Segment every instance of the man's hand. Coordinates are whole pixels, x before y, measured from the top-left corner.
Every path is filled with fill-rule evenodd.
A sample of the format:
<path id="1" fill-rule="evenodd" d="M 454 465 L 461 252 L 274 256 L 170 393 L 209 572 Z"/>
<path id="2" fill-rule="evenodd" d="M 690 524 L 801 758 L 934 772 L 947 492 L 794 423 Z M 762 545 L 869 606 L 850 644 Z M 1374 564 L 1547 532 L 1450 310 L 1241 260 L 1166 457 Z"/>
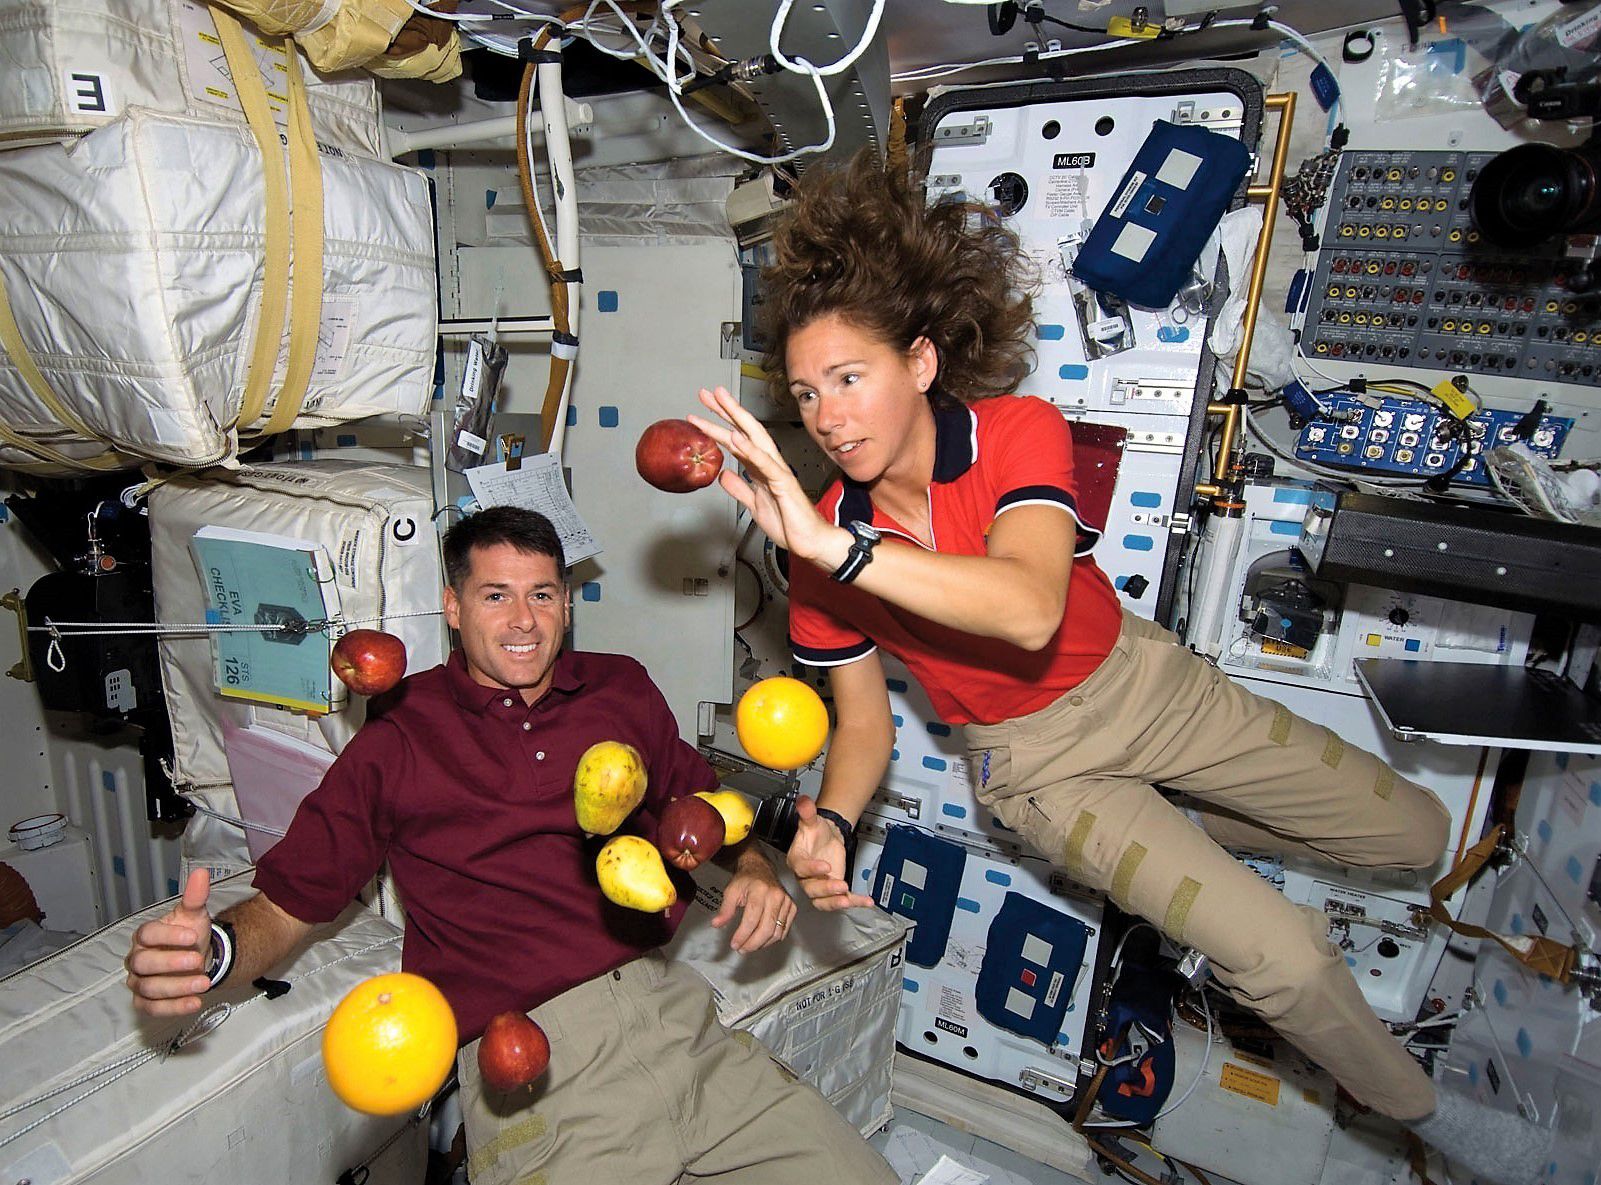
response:
<path id="1" fill-rule="evenodd" d="M 798 908 L 778 880 L 776 874 L 764 855 L 753 845 L 740 853 L 737 871 L 724 892 L 722 905 L 710 924 L 720 929 L 733 919 L 736 910 L 742 910 L 741 920 L 730 940 L 731 949 L 740 953 L 750 953 L 784 939 Z"/>
<path id="2" fill-rule="evenodd" d="M 817 815 L 815 803 L 809 796 L 802 795 L 797 798 L 797 830 L 787 855 L 787 862 L 815 907 L 827 911 L 872 907 L 874 903 L 871 898 L 850 892 L 846 876 L 846 853 L 843 837 L 834 824 Z"/>
<path id="3" fill-rule="evenodd" d="M 211 944 L 211 916 L 206 905 L 209 895 L 209 872 L 202 868 L 192 871 L 179 904 L 162 918 L 142 924 L 136 932 L 125 964 L 129 972 L 127 980 L 137 1010 L 155 1018 L 197 1013 L 202 1005 L 201 995 L 211 987 L 205 971 Z"/>

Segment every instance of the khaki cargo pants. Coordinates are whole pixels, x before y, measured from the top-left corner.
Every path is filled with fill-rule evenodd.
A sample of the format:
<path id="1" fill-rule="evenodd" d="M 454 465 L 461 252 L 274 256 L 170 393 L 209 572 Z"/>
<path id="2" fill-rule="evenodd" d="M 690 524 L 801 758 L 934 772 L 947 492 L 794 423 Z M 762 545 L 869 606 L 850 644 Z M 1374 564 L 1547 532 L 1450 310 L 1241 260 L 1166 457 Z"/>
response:
<path id="1" fill-rule="evenodd" d="M 731 1033 L 718 1023 L 709 986 L 695 971 L 652 953 L 569 991 L 530 1012 L 551 1040 L 551 1065 L 534 1090 L 508 1096 L 484 1090 L 478 1070 L 476 1041 L 462 1049 L 457 1062 L 472 1185 L 667 1185 L 679 1182 L 712 1181 L 734 1185 L 896 1184 L 898 1176 L 814 1088 L 796 1080 L 748 1033 Z"/>
<path id="2" fill-rule="evenodd" d="M 1125 612 L 1120 639 L 1091 678 L 1044 709 L 1010 722 L 965 727 L 981 802 L 1080 883 L 1106 891 L 1119 907 L 1155 923 L 1168 937 L 1205 953 L 1221 985 L 1327 1070 L 1358 1100 L 1400 1121 L 1422 1117 L 1435 1106 L 1432 1082 L 1371 1011 L 1339 951 L 1328 941 L 1325 915 L 1292 902 L 1220 848 L 1220 843 L 1261 851 L 1308 852 L 1341 864 L 1379 868 L 1424 868 L 1437 861 L 1448 839 L 1449 814 L 1435 796 L 1331 732 L 1237 686 L 1155 624 Z M 1206 831 L 1153 789 L 1153 783 L 1184 791 L 1204 804 Z"/>

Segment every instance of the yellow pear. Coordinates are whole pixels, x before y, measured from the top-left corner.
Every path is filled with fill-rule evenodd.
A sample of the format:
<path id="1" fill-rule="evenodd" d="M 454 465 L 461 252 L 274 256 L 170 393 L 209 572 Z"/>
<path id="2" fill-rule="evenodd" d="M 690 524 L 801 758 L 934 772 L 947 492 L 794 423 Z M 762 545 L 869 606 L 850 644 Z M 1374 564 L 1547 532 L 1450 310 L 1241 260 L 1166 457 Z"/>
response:
<path id="1" fill-rule="evenodd" d="M 696 796 L 705 799 L 718 810 L 725 824 L 725 846 L 740 842 L 749 834 L 754 822 L 754 811 L 745 797 L 737 792 L 726 790 L 696 792 Z"/>
<path id="2" fill-rule="evenodd" d="M 660 854 L 653 844 L 639 836 L 623 835 L 614 837 L 605 844 L 597 856 L 596 871 L 603 894 L 616 905 L 647 912 L 660 912 L 672 906 L 677 901 L 677 894 Z"/>
<path id="3" fill-rule="evenodd" d="M 580 758 L 575 772 L 574 787 L 575 810 L 580 828 L 588 835 L 611 835 L 643 800 L 648 781 L 641 754 L 628 744 L 614 741 L 603 741 L 589 747 Z"/>

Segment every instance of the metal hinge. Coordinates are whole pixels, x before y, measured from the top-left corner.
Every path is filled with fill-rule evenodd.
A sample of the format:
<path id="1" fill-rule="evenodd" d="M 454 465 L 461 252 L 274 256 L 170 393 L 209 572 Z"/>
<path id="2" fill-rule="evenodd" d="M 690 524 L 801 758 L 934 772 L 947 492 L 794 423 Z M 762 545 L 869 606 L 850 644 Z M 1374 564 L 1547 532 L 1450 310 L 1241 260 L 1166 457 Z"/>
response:
<path id="1" fill-rule="evenodd" d="M 956 144 L 985 143 L 992 129 L 991 121 L 985 116 L 978 116 L 970 124 L 954 125 L 945 124 L 935 129 L 932 139 L 935 144 Z"/>
<path id="2" fill-rule="evenodd" d="M 1194 100 L 1183 100 L 1176 104 L 1171 121 L 1180 125 L 1200 126 L 1212 130 L 1239 130 L 1243 124 L 1243 105 L 1226 101 L 1202 105 Z"/>

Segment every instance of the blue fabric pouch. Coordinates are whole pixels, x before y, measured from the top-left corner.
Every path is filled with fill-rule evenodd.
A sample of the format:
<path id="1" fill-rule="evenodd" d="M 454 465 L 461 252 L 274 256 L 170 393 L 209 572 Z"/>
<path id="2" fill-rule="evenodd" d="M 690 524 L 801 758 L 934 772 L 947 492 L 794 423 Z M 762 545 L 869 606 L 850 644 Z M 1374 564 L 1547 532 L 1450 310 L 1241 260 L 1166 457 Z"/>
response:
<path id="1" fill-rule="evenodd" d="M 990 927 L 975 990 L 975 1002 L 980 1015 L 998 1027 L 1052 1046 L 1057 1042 L 1085 954 L 1089 932 L 1083 923 L 1043 902 L 1009 891 Z"/>
<path id="2" fill-rule="evenodd" d="M 907 961 L 927 968 L 937 965 L 945 955 L 965 865 L 965 849 L 905 825 L 890 824 L 883 850 L 878 860 L 873 895 L 880 908 L 916 923 L 906 945 Z"/>
<path id="3" fill-rule="evenodd" d="M 1093 290 L 1118 296 L 1135 306 L 1156 309 L 1168 307 L 1189 275 L 1202 249 L 1219 222 L 1250 165 L 1250 153 L 1240 141 L 1205 129 L 1158 120 L 1079 250 L 1073 266 L 1074 274 Z"/>

